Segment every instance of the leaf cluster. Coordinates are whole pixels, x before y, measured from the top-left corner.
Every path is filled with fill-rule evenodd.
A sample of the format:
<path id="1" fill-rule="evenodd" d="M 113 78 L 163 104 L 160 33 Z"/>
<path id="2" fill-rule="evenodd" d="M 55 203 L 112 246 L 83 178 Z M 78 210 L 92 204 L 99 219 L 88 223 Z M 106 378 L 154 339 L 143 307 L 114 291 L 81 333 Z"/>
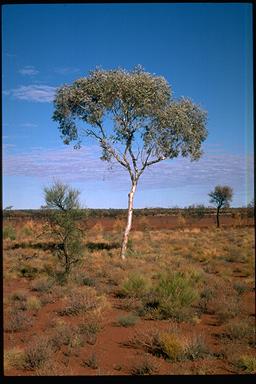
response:
<path id="1" fill-rule="evenodd" d="M 227 186 L 223 186 L 217 185 L 213 191 L 209 193 L 210 201 L 210 203 L 214 204 L 216 207 L 220 208 L 225 207 L 229 207 L 230 203 L 232 200 L 233 194 L 233 190 L 231 187 Z"/>

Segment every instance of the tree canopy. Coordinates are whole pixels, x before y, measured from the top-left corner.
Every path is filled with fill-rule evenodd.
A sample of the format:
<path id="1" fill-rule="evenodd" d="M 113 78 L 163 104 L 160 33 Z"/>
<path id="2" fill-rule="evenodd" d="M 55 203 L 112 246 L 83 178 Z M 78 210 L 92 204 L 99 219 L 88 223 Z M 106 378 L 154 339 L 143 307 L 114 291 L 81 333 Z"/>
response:
<path id="1" fill-rule="evenodd" d="M 225 207 L 229 207 L 229 205 L 232 200 L 233 195 L 233 191 L 231 187 L 227 186 L 221 186 L 219 185 L 215 187 L 215 189 L 210 194 L 209 192 L 210 199 L 210 203 L 214 204 L 216 207 L 220 208 Z"/>
<path id="2" fill-rule="evenodd" d="M 139 66 L 130 72 L 123 69 L 107 70 L 97 69 L 90 72 L 89 76 L 78 79 L 71 85 L 64 85 L 58 89 L 54 102 L 54 109 L 53 119 L 58 122 L 62 139 L 66 145 L 73 141 L 76 148 L 80 147 L 83 137 L 87 136 L 94 137 L 99 143 L 102 150 L 102 160 L 110 161 L 113 157 L 124 167 L 128 170 L 132 179 L 137 179 L 146 167 L 162 160 L 174 158 L 179 155 L 188 156 L 194 161 L 201 156 L 201 143 L 205 140 L 207 133 L 205 126 L 207 113 L 189 99 L 184 98 L 173 100 L 171 88 L 164 78 L 146 72 Z M 112 119 L 112 127 L 104 124 L 106 118 Z M 78 120 L 85 122 L 85 127 L 79 128 Z"/>

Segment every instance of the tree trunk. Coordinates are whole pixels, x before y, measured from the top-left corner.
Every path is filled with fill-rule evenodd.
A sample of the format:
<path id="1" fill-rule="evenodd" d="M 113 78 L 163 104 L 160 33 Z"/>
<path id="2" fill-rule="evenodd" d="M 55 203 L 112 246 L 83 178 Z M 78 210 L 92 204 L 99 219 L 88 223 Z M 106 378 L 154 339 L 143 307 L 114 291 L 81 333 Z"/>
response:
<path id="1" fill-rule="evenodd" d="M 128 210 L 127 223 L 124 234 L 123 239 L 121 251 L 121 257 L 124 261 L 126 257 L 126 252 L 129 234 L 131 229 L 132 223 L 133 206 L 134 196 L 137 184 L 135 183 L 133 183 L 129 194 L 128 195 Z"/>
<path id="2" fill-rule="evenodd" d="M 220 225 L 219 220 L 219 213 L 220 209 L 221 208 L 217 207 L 217 227 L 218 229 Z"/>

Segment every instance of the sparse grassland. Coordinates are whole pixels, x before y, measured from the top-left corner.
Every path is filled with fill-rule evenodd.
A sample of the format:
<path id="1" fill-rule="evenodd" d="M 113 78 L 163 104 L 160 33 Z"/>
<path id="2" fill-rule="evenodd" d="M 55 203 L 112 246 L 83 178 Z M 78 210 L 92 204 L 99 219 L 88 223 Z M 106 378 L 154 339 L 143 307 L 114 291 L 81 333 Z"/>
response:
<path id="1" fill-rule="evenodd" d="M 32 220 L 21 222 L 4 223 L 4 349 L 4 367 L 6 375 L 93 375 L 98 374 L 131 375 L 180 374 L 255 373 L 255 324 L 253 320 L 255 313 L 255 274 L 254 229 L 240 224 L 220 228 L 188 226 L 180 219 L 176 228 L 168 229 L 153 229 L 149 216 L 137 218 L 142 228 L 131 232 L 126 262 L 120 260 L 120 245 L 122 237 L 123 219 L 118 217 L 112 229 L 106 229 L 100 221 L 88 230 L 82 221 L 84 247 L 81 256 L 81 263 L 71 271 L 68 277 L 63 274 L 53 249 L 53 239 L 43 234 L 43 224 Z"/>

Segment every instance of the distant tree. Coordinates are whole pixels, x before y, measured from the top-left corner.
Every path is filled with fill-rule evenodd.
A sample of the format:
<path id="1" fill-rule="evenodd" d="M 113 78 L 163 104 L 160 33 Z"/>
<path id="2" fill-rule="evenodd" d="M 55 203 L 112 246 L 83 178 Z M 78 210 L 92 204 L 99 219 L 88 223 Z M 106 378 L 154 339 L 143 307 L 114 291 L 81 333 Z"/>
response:
<path id="1" fill-rule="evenodd" d="M 254 217 L 255 207 L 255 202 L 253 198 L 247 206 L 247 216 L 251 218 L 252 217 Z"/>
<path id="2" fill-rule="evenodd" d="M 206 123 L 206 113 L 189 99 L 183 98 L 177 101 L 173 99 L 170 86 L 164 78 L 146 72 L 140 65 L 130 72 L 122 69 L 108 70 L 97 69 L 90 72 L 89 76 L 78 79 L 71 85 L 64 85 L 58 89 L 55 98 L 53 120 L 58 122 L 62 140 L 66 144 L 75 142 L 74 148 L 80 148 L 83 137 L 91 137 L 97 141 L 102 151 L 101 159 L 109 162 L 113 159 L 128 171 L 131 181 L 131 188 L 128 197 L 128 216 L 121 249 L 121 257 L 125 260 L 129 233 L 132 225 L 132 220 L 134 196 L 140 177 L 146 168 L 163 160 L 176 158 L 180 155 L 195 160 L 199 159 L 201 155 L 201 143 L 207 138 Z M 85 124 L 84 129 L 77 125 L 79 119 Z M 109 126 L 109 121 L 113 122 L 112 127 Z"/>
<path id="3" fill-rule="evenodd" d="M 218 227 L 220 226 L 219 217 L 220 209 L 224 207 L 229 207 L 232 200 L 233 195 L 233 191 L 231 187 L 227 186 L 221 186 L 219 185 L 215 187 L 214 191 L 210 192 L 209 195 L 210 199 L 210 203 L 214 204 L 217 208 L 216 215 L 217 228 Z"/>
<path id="4" fill-rule="evenodd" d="M 188 216 L 195 216 L 199 219 L 201 219 L 205 216 L 206 212 L 206 207 L 202 204 L 192 204 L 194 205 L 189 205 L 189 206 L 184 208 L 184 214 Z"/>
<path id="5" fill-rule="evenodd" d="M 56 246 L 55 251 L 59 259 L 61 264 L 65 269 L 65 273 L 68 275 L 72 267 L 80 261 L 82 253 L 82 249 L 81 232 L 76 223 L 76 219 L 79 215 L 80 205 L 78 198 L 80 191 L 73 189 L 66 184 L 57 181 L 50 187 L 44 187 L 44 196 L 46 204 L 45 208 L 50 209 L 47 217 L 50 230 L 51 233 L 59 243 Z"/>
<path id="6" fill-rule="evenodd" d="M 14 207 L 12 206 L 8 206 L 4 208 L 5 212 L 6 210 L 10 210 Z"/>

